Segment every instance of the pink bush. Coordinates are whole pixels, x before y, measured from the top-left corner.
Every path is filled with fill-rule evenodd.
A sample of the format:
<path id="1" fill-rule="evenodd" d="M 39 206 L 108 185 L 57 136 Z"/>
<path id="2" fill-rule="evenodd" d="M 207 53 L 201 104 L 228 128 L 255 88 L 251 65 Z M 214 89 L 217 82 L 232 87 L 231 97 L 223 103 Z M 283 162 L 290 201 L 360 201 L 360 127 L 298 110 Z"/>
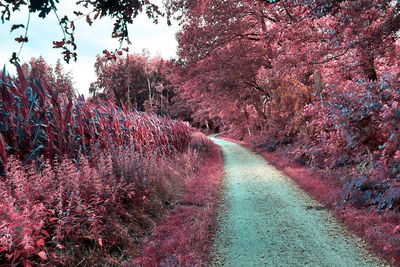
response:
<path id="1" fill-rule="evenodd" d="M 151 216 L 155 219 L 164 213 L 164 203 L 175 197 L 171 184 L 179 188 L 186 176 L 190 174 L 192 166 L 197 159 L 191 154 L 177 154 L 165 159 L 143 156 L 130 147 L 121 150 L 93 151 L 96 160 L 89 161 L 82 155 L 79 165 L 68 159 L 62 159 L 52 167 L 47 160 L 38 172 L 36 165 L 23 166 L 21 162 L 13 157 L 9 157 L 6 176 L 0 179 L 0 219 L 0 262 L 18 265 L 31 266 L 42 263 L 49 263 L 59 265 L 70 265 L 82 260 L 88 263 L 92 262 L 117 263 L 111 251 L 117 250 L 133 252 L 136 248 L 135 235 L 131 231 L 136 228 L 142 232 L 151 227 Z M 178 163 L 182 168 L 178 171 L 172 169 L 173 163 Z"/>

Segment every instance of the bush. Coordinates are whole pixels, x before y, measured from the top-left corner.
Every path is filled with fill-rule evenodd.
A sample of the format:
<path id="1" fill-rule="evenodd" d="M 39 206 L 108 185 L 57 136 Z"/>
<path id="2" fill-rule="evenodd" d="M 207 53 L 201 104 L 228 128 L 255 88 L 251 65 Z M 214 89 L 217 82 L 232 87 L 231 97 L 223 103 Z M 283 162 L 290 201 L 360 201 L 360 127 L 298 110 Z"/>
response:
<path id="1" fill-rule="evenodd" d="M 314 100 L 312 104 L 308 105 L 305 110 L 305 115 L 308 119 L 304 140 L 311 140 L 312 145 L 317 145 L 324 148 L 327 153 L 335 157 L 343 153 L 354 157 L 355 161 L 361 162 L 366 159 L 372 159 L 376 155 L 375 161 L 383 159 L 388 168 L 393 162 L 396 151 L 400 149 L 397 126 L 400 121 L 400 112 L 398 88 L 398 75 L 387 75 L 382 77 L 380 81 L 364 81 L 360 79 L 354 82 L 348 81 L 338 85 L 331 85 L 325 92 L 319 101 Z"/>
<path id="2" fill-rule="evenodd" d="M 210 249 L 212 245 L 213 237 L 216 227 L 216 219 L 223 167 L 223 158 L 217 146 L 214 144 L 208 148 L 207 154 L 200 155 L 202 162 L 201 167 L 195 175 L 188 178 L 185 184 L 185 190 L 173 210 L 153 228 L 152 232 L 143 240 L 141 253 L 135 259 L 126 262 L 126 266 L 206 266 L 210 256 Z"/>
<path id="3" fill-rule="evenodd" d="M 210 147 L 212 146 L 212 142 L 211 141 L 204 133 L 200 132 L 194 132 L 191 134 L 191 138 L 190 147 L 194 150 L 202 153 L 205 152 L 209 151 Z"/>
<path id="4" fill-rule="evenodd" d="M 182 190 L 186 177 L 192 174 L 192 168 L 196 161 L 196 155 L 192 153 L 177 154 L 165 159 L 150 157 L 145 158 L 130 147 L 122 150 L 96 151 L 96 161 L 88 161 L 83 155 L 79 165 L 68 159 L 63 159 L 53 167 L 47 161 L 39 173 L 34 165 L 25 166 L 14 157 L 10 157 L 6 175 L 0 182 L 0 217 L 3 221 L 0 225 L 0 262 L 17 265 L 31 266 L 36 264 L 75 265 L 82 260 L 86 264 L 118 264 L 128 254 L 133 254 L 137 246 L 136 240 L 153 226 L 154 222 L 161 217 L 175 200 Z M 180 166 L 179 170 L 174 169 L 175 163 Z"/>

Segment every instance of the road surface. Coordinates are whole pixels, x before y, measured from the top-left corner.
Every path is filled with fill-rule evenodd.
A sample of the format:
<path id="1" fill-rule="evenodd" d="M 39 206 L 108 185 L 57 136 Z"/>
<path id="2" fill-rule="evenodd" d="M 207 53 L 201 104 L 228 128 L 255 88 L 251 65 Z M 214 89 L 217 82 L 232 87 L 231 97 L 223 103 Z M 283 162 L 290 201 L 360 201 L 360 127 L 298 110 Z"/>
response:
<path id="1" fill-rule="evenodd" d="M 296 186 L 290 179 L 265 161 L 262 157 L 237 144 L 223 140 L 212 138 L 215 143 L 221 147 L 224 155 L 224 169 L 225 173 L 221 206 L 218 217 L 218 230 L 213 248 L 213 259 L 210 266 L 236 266 L 240 267 L 251 266 L 346 266 L 352 267 L 387 266 L 385 262 L 367 251 L 362 240 L 351 234 L 334 219 L 333 215 Z"/>

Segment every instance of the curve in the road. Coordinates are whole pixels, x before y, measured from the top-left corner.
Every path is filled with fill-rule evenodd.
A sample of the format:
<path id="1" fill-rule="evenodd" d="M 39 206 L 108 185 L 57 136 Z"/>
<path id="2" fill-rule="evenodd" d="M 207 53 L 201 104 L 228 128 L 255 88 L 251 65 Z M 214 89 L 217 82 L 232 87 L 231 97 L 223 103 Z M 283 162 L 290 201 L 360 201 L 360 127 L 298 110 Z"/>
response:
<path id="1" fill-rule="evenodd" d="M 215 143 L 220 146 L 223 152 L 225 161 L 224 169 L 225 173 L 221 208 L 218 217 L 219 229 L 216 235 L 211 266 L 345 266 L 353 267 L 380 266 L 387 265 L 381 260 L 367 251 L 361 239 L 351 234 L 333 218 L 330 212 L 320 207 L 319 203 L 314 200 L 301 190 L 287 177 L 268 163 L 260 156 L 237 144 L 223 140 L 212 138 Z"/>

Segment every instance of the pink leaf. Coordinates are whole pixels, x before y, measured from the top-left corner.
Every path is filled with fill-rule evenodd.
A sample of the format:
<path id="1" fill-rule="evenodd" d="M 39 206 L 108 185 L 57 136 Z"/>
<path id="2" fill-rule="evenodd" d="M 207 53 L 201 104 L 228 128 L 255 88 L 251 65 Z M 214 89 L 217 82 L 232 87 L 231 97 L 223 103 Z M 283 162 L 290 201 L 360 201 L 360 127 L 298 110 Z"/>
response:
<path id="1" fill-rule="evenodd" d="M 46 230 L 42 230 L 41 233 L 45 235 L 46 237 L 50 237 L 50 235 Z"/>
<path id="2" fill-rule="evenodd" d="M 44 260 L 48 259 L 47 258 L 46 253 L 44 251 L 40 251 L 38 254 L 38 256 Z"/>
<path id="3" fill-rule="evenodd" d="M 41 247 L 45 245 L 45 243 L 44 239 L 39 239 L 41 240 L 38 240 L 36 244 Z"/>
<path id="4" fill-rule="evenodd" d="M 57 244 L 56 247 L 60 249 L 64 249 L 66 247 L 60 244 Z"/>

